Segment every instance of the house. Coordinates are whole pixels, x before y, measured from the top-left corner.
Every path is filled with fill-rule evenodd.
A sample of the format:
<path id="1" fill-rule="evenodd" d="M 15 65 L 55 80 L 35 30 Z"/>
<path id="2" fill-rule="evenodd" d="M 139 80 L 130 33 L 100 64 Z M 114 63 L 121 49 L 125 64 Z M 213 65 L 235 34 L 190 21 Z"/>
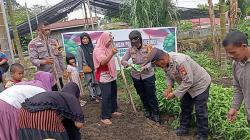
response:
<path id="1" fill-rule="evenodd" d="M 198 18 L 194 19 L 190 19 L 191 23 L 192 21 L 193 29 L 208 28 L 211 26 L 210 23 L 210 18 Z M 214 21 L 216 26 L 220 25 L 220 18 L 215 18 L 215 20 Z"/>
<path id="2" fill-rule="evenodd" d="M 86 20 L 84 19 L 76 19 L 67 21 L 63 21 L 54 23 L 47 26 L 51 31 L 51 38 L 58 39 L 58 41 L 61 43 L 59 44 L 63 44 L 62 39 L 61 33 L 72 32 L 82 32 L 92 30 L 92 26 L 90 18 Z M 91 18 L 93 19 L 94 29 L 95 30 L 99 29 L 98 28 L 98 18 Z M 86 29 L 85 27 L 86 25 Z"/>

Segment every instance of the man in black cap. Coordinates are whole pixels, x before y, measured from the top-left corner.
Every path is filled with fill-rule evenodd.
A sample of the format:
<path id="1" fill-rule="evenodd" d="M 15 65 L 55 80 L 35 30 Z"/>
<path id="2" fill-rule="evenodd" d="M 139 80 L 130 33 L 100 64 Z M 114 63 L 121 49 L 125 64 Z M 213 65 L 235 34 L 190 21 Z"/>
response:
<path id="1" fill-rule="evenodd" d="M 197 139 L 200 140 L 207 140 L 209 131 L 208 126 L 208 114 L 207 103 L 209 95 L 209 89 L 211 81 L 211 78 L 204 68 L 203 68 L 191 58 L 185 54 L 170 52 L 172 53 L 166 53 L 160 49 L 154 48 L 151 52 L 149 56 L 148 62 L 146 64 L 150 62 L 155 64 L 156 66 L 161 68 L 165 71 L 167 80 L 167 88 L 165 91 L 164 95 L 166 99 L 170 100 L 176 97 L 180 98 L 181 100 L 180 127 L 176 131 L 176 135 L 182 136 L 188 134 L 188 130 L 192 116 L 193 108 L 195 105 L 196 121 L 198 134 Z M 174 92 L 172 89 L 174 85 L 174 81 L 178 81 L 179 85 Z"/>
<path id="2" fill-rule="evenodd" d="M 156 122 L 160 122 L 159 111 L 159 109 L 156 95 L 155 80 L 154 70 L 152 66 L 151 68 L 151 63 L 148 63 L 148 64 L 142 67 L 140 71 L 133 70 L 132 69 L 131 74 L 133 81 L 135 89 L 136 87 L 137 95 L 138 93 L 143 104 L 145 111 L 144 113 L 145 117 L 149 118 Z M 129 38 L 131 42 L 131 47 L 126 52 L 121 61 L 122 65 L 125 67 L 127 67 L 131 65 L 128 61 L 131 57 L 132 59 L 133 64 L 141 65 L 147 62 L 148 58 L 148 56 L 153 46 L 149 45 L 143 45 L 141 33 L 139 31 L 135 30 L 129 34 Z"/>

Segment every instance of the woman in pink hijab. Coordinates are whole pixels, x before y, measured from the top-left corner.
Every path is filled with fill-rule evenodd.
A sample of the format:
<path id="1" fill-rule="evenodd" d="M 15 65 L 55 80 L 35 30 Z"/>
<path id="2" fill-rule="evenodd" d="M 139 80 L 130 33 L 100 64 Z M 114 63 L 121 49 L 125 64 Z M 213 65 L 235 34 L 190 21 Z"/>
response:
<path id="1" fill-rule="evenodd" d="M 100 83 L 101 92 L 102 94 L 101 121 L 105 124 L 113 124 L 110 120 L 112 115 L 119 116 L 121 115 L 121 113 L 117 112 L 118 107 L 117 106 L 117 90 L 116 77 L 117 79 L 116 73 L 116 69 L 115 60 L 113 56 L 117 53 L 117 48 L 113 48 L 112 45 L 112 37 L 110 33 L 108 32 L 104 32 L 100 37 L 97 42 L 97 44 L 93 52 L 93 58 L 95 70 L 95 76 L 96 80 Z"/>

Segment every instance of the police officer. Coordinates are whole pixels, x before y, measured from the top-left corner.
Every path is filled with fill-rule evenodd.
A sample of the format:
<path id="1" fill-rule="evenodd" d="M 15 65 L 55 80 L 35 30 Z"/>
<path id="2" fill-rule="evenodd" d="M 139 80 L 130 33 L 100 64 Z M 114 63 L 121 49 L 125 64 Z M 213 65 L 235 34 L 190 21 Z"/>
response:
<path id="1" fill-rule="evenodd" d="M 198 140 L 207 140 L 208 136 L 208 114 L 207 103 L 209 95 L 209 89 L 211 81 L 211 78 L 204 68 L 203 68 L 191 58 L 185 54 L 170 52 L 172 53 L 166 53 L 160 49 L 154 48 L 149 56 L 149 62 L 153 63 L 157 66 L 162 68 L 165 72 L 167 76 L 167 88 L 164 95 L 168 100 L 174 99 L 173 98 L 177 97 L 181 99 L 180 127 L 176 131 L 176 135 L 180 136 L 188 134 L 188 129 L 190 124 L 193 108 L 195 106 L 196 121 L 198 134 L 197 137 Z M 179 86 L 173 92 L 174 81 L 178 82 Z"/>
<path id="2" fill-rule="evenodd" d="M 50 29 L 48 29 L 45 25 L 46 23 L 45 22 L 39 24 L 37 29 L 38 35 L 38 36 L 31 41 L 28 46 L 29 48 L 29 54 L 30 60 L 33 65 L 37 67 L 38 71 L 43 71 L 53 73 L 51 74 L 55 75 L 55 70 L 54 72 L 52 64 L 54 64 L 56 68 L 57 72 L 61 87 L 63 86 L 62 77 L 64 73 L 66 73 L 65 68 L 66 70 L 62 53 L 59 48 L 58 42 L 56 40 L 49 38 L 50 33 Z M 58 89 L 57 85 L 55 84 L 52 88 L 53 91 L 57 91 Z M 46 42 L 48 44 L 48 48 L 46 44 Z M 49 55 L 49 50 L 47 49 L 50 49 L 50 53 Z"/>
<path id="3" fill-rule="evenodd" d="M 155 80 L 154 70 L 152 66 L 151 68 L 151 63 L 148 63 L 148 64 L 142 67 L 142 71 L 138 71 L 134 70 L 131 71 L 131 75 L 133 80 L 134 86 L 136 90 L 139 95 L 144 107 L 145 111 L 144 113 L 145 117 L 149 118 L 156 122 L 160 122 L 159 111 L 159 109 L 156 95 Z M 130 63 L 128 61 L 131 57 L 132 59 L 133 64 L 137 64 L 141 65 L 145 63 L 148 59 L 148 56 L 152 48 L 152 46 L 148 45 L 143 45 L 141 33 L 139 31 L 135 30 L 129 34 L 129 38 L 131 42 L 131 47 L 126 52 L 121 61 L 122 65 L 126 67 L 130 66 Z"/>

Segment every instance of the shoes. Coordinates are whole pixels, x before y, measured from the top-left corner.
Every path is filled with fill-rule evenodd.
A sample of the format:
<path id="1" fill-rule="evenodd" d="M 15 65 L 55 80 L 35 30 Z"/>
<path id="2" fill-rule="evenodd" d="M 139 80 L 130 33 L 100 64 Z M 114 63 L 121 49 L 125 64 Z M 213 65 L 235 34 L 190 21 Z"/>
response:
<path id="1" fill-rule="evenodd" d="M 180 126 L 178 129 L 177 128 L 175 132 L 177 136 L 184 136 L 188 134 L 188 129 L 185 127 Z"/>
<path id="2" fill-rule="evenodd" d="M 151 111 L 145 110 L 144 112 L 144 116 L 147 118 L 151 118 L 151 113 L 152 115 Z"/>
<path id="3" fill-rule="evenodd" d="M 160 123 L 160 115 L 158 114 L 153 114 L 152 116 L 152 120 L 155 122 Z"/>
<path id="4" fill-rule="evenodd" d="M 208 140 L 208 137 L 207 136 L 203 136 L 197 135 L 196 138 L 196 140 Z"/>

